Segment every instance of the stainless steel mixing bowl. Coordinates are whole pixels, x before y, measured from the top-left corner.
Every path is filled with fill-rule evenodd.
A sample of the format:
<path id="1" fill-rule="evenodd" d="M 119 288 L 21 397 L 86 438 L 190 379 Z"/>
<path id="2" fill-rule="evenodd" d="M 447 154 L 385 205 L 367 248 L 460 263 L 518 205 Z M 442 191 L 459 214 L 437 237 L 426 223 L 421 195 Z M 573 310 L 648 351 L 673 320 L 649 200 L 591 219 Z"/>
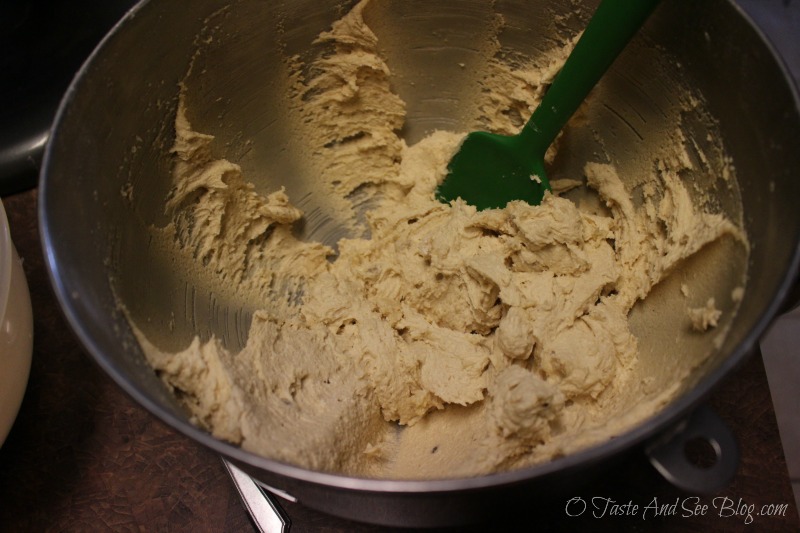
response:
<path id="1" fill-rule="evenodd" d="M 585 159 L 613 160 L 627 177 L 652 164 L 650 155 L 671 141 L 678 125 L 697 150 L 716 155 L 683 176 L 708 206 L 742 222 L 753 249 L 747 261 L 735 247 L 720 244 L 685 266 L 632 311 L 633 329 L 641 339 L 644 367 L 651 369 L 657 386 L 667 386 L 685 369 L 692 369 L 676 398 L 664 409 L 613 440 L 532 468 L 465 479 L 391 481 L 319 473 L 257 456 L 212 437 L 193 425 L 185 411 L 148 366 L 119 302 L 157 345 L 168 350 L 184 346 L 194 334 L 206 338 L 215 333 L 235 350 L 244 340 L 252 310 L 260 304 L 188 271 L 151 243 L 149 227 L 168 223 L 163 206 L 170 188 L 171 149 L 179 83 L 185 83 L 193 128 L 216 136 L 215 154 L 240 164 L 259 191 L 284 185 L 315 222 L 298 229 L 305 237 L 333 243 L 346 232 L 336 212 L 326 211 L 324 194 L 316 193 L 301 151 L 302 140 L 286 121 L 286 57 L 310 58 L 312 40 L 342 15 L 350 2 L 296 0 L 271 3 L 259 0 L 145 0 L 124 18 L 82 67 L 62 102 L 46 153 L 40 186 L 40 222 L 46 257 L 55 291 L 69 321 L 87 350 L 118 384 L 161 420 L 231 460 L 260 481 L 294 495 L 301 503 L 346 517 L 388 524 L 440 525 L 479 518 L 492 501 L 513 501 L 520 494 L 536 494 L 569 486 L 588 472 L 633 449 L 647 448 L 655 463 L 678 483 L 687 488 L 704 489 L 730 474 L 730 461 L 719 459 L 728 471 L 683 474 L 658 451 L 724 376 L 740 364 L 765 330 L 797 277 L 800 218 L 796 214 L 796 198 L 800 198 L 800 113 L 797 92 L 769 44 L 730 0 L 672 0 L 663 3 L 587 102 L 584 119 L 569 131 L 570 157 L 556 161 L 553 177 L 579 175 Z M 496 13 L 502 14 L 503 30 L 497 36 L 508 58 L 537 58 L 559 39 L 575 35 L 590 15 L 592 4 L 559 0 L 376 0 L 366 15 L 396 76 L 393 79 L 398 94 L 408 103 L 408 123 L 402 133 L 410 143 L 434 129 L 474 130 L 469 100 L 476 90 L 474 70 L 481 58 L 477 45 L 496 27 Z M 723 296 L 728 336 L 716 345 L 712 336 L 684 335 L 676 341 L 682 312 L 672 296 L 675 283 L 697 283 Z M 725 166 L 715 143 L 718 139 L 733 162 L 738 187 L 728 187 L 720 177 Z M 737 314 L 729 294 L 747 272 L 749 283 Z M 724 439 L 703 422 L 708 439 Z M 255 178 L 255 176 L 292 176 L 288 181 Z M 687 111 L 692 93 L 700 104 Z"/>

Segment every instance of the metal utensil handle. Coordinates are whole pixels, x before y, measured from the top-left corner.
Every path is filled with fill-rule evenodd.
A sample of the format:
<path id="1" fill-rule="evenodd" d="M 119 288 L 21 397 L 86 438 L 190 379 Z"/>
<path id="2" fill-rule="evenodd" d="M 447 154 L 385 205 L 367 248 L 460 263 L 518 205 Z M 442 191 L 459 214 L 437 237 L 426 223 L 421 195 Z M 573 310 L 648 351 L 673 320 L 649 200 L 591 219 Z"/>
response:
<path id="1" fill-rule="evenodd" d="M 705 494 L 717 491 L 725 487 L 735 475 L 739 462 L 739 448 L 734 436 L 722 420 L 708 406 L 702 406 L 681 423 L 652 442 L 646 447 L 645 451 L 651 463 L 664 478 L 677 487 L 688 492 Z M 687 457 L 686 446 L 697 438 L 710 444 L 716 454 L 715 462 L 707 467 L 697 465 Z"/>
<path id="2" fill-rule="evenodd" d="M 288 533 L 290 529 L 290 521 L 288 517 L 276 501 L 248 475 L 226 460 L 221 459 L 231 477 L 252 520 L 259 533 Z"/>

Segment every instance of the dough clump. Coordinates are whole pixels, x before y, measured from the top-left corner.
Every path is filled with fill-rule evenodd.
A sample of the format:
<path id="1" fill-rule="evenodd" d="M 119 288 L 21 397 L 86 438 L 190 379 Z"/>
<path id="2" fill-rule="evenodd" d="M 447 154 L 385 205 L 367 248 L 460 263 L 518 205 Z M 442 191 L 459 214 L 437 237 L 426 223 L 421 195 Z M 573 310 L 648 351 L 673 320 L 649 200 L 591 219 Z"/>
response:
<path id="1" fill-rule="evenodd" d="M 434 191 L 464 134 L 437 131 L 409 147 L 400 136 L 406 105 L 391 89 L 391 71 L 378 53 L 377 38 L 363 20 L 364 1 L 318 39 L 330 49 L 309 68 L 309 79 L 298 78 L 294 102 L 307 130 L 311 157 L 320 164 L 320 184 L 341 198 L 365 187 L 376 194 L 365 219 L 365 236 L 340 239 L 336 248 L 296 238 L 292 226 L 304 216 L 283 189 L 260 195 L 235 163 L 212 157 L 213 136 L 193 130 L 187 116 L 184 86 L 176 121 L 174 187 L 165 205 L 173 223 L 161 229 L 215 277 L 265 294 L 265 307 L 253 316 L 245 348 L 233 353 L 216 337 L 173 354 L 139 336 L 149 361 L 165 382 L 178 393 L 201 427 L 252 452 L 316 470 L 388 478 L 427 478 L 474 475 L 535 464 L 609 438 L 655 411 L 673 391 L 651 397 L 632 412 L 628 405 L 645 387 L 637 377 L 638 347 L 627 320 L 630 309 L 683 260 L 725 235 L 744 240 L 739 229 L 722 215 L 697 210 L 679 176 L 680 166 L 660 160 L 648 178 L 661 193 L 645 195 L 638 206 L 612 164 L 592 162 L 563 191 L 585 182 L 600 199 L 602 210 L 588 210 L 553 192 L 539 206 L 513 201 L 504 209 L 480 211 L 458 200 L 447 206 L 435 200 Z M 513 72 L 499 62 L 493 67 L 513 84 L 524 78 L 543 86 L 554 69 Z M 532 109 L 538 93 L 519 96 Z M 704 311 L 701 330 L 715 324 Z M 512 126 L 497 122 L 497 130 Z"/>

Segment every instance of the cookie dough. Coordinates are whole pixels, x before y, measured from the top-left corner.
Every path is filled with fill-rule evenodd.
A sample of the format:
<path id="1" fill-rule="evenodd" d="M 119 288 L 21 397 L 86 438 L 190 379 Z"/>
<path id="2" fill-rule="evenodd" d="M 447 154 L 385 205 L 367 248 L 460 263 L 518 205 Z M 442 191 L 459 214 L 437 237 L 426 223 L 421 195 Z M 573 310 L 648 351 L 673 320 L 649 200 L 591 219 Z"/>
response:
<path id="1" fill-rule="evenodd" d="M 193 130 L 187 114 L 184 86 L 175 125 L 173 190 L 165 204 L 172 221 L 166 228 L 153 228 L 209 273 L 225 282 L 264 294 L 264 308 L 253 315 L 246 347 L 234 353 L 217 338 L 197 340 L 179 353 L 162 350 L 139 335 L 149 363 L 192 413 L 194 421 L 218 437 L 265 456 L 316 470 L 385 478 L 433 478 L 476 475 L 538 463 L 613 437 L 668 403 L 676 387 L 643 397 L 637 340 L 627 323 L 631 308 L 682 261 L 723 236 L 747 243 L 740 229 L 724 216 L 697 209 L 679 175 L 686 160 L 680 145 L 674 158 L 655 161 L 644 193 L 636 202 L 611 163 L 587 162 L 583 176 L 555 186 L 538 207 L 515 201 L 503 209 L 480 211 L 458 200 L 447 206 L 435 200 L 433 193 L 464 133 L 437 131 L 409 147 L 399 134 L 405 115 L 405 103 L 392 91 L 391 72 L 378 51 L 378 39 L 364 21 L 365 0 L 318 38 L 329 49 L 297 81 L 290 100 L 319 170 L 319 184 L 344 203 L 358 190 L 371 193 L 362 237 L 344 238 L 334 248 L 296 238 L 292 226 L 304 216 L 283 189 L 260 195 L 235 163 L 212 156 L 213 136 Z M 550 68 L 509 67 L 498 60 L 491 65 L 498 80 L 528 88 L 544 87 L 568 48 L 556 50 Z M 516 94 L 488 90 L 487 110 L 525 102 L 524 114 L 533 108 L 539 95 L 535 89 Z M 590 210 L 559 194 L 585 182 L 601 201 Z M 486 126 L 504 133 L 517 127 L 506 114 L 485 112 Z"/>
<path id="2" fill-rule="evenodd" d="M 722 313 L 722 311 L 716 308 L 715 299 L 712 297 L 707 300 L 705 306 L 696 308 L 689 308 L 688 313 L 692 326 L 695 331 L 702 332 L 707 331 L 708 329 L 717 327 Z"/>

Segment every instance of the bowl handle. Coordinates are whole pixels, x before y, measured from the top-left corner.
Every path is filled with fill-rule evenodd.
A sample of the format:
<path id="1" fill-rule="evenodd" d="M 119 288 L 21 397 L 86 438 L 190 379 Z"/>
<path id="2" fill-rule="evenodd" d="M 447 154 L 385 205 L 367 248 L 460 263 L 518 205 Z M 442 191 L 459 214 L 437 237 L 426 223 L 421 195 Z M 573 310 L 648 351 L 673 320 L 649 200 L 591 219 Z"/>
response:
<path id="1" fill-rule="evenodd" d="M 688 492 L 706 494 L 715 492 L 723 488 L 733 479 L 739 464 L 739 448 L 735 437 L 723 421 L 708 406 L 701 406 L 688 417 L 669 430 L 659 436 L 645 447 L 645 452 L 651 463 L 662 476 L 673 485 Z M 715 460 L 708 466 L 696 464 L 687 454 L 687 447 L 694 441 L 706 441 L 716 455 Z"/>

